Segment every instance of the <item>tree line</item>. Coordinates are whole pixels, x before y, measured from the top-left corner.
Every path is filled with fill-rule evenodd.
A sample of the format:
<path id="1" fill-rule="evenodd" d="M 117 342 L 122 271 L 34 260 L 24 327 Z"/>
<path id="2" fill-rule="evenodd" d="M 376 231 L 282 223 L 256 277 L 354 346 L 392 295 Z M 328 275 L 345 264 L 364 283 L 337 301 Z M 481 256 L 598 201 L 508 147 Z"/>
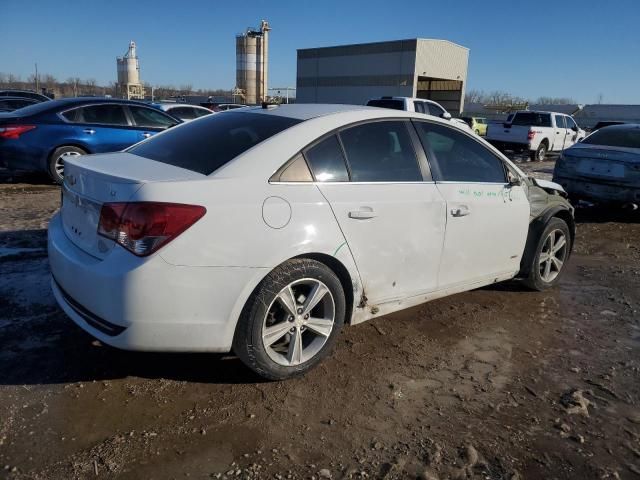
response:
<path id="1" fill-rule="evenodd" d="M 534 100 L 514 95 L 504 91 L 495 91 L 487 93 L 483 91 L 473 89 L 466 92 L 465 97 L 465 104 L 474 103 L 500 105 L 508 105 L 528 103 L 531 104 L 558 105 L 576 104 L 577 103 L 573 98 L 567 97 L 555 97 L 541 96 Z"/>
<path id="2" fill-rule="evenodd" d="M 60 80 L 49 74 L 39 74 L 37 80 L 35 74 L 30 75 L 24 80 L 18 75 L 0 72 L 0 89 L 15 89 L 45 91 L 47 94 L 55 96 L 55 98 L 84 96 L 102 96 L 107 95 L 116 96 L 116 82 L 110 82 L 106 85 L 99 85 L 95 78 L 83 79 L 76 77 L 70 77 L 65 80 Z M 153 89 L 153 96 L 157 99 L 164 99 L 176 96 L 194 95 L 211 96 L 231 96 L 231 91 L 222 89 L 195 89 L 189 84 L 179 86 L 169 85 L 153 85 L 149 83 L 144 83 L 146 94 L 150 99 Z"/>

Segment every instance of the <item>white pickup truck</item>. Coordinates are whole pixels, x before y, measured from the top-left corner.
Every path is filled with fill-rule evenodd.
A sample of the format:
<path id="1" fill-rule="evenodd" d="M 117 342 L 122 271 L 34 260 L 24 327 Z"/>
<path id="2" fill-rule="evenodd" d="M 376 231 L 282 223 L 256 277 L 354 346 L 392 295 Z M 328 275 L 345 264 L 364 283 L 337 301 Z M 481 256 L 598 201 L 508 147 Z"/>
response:
<path id="1" fill-rule="evenodd" d="M 519 111 L 510 115 L 504 123 L 489 123 L 485 139 L 501 151 L 508 150 L 519 152 L 529 151 L 531 161 L 543 161 L 548 152 L 559 152 L 571 146 L 586 136 L 585 130 L 580 129 L 572 117 L 561 113 L 540 111 Z"/>

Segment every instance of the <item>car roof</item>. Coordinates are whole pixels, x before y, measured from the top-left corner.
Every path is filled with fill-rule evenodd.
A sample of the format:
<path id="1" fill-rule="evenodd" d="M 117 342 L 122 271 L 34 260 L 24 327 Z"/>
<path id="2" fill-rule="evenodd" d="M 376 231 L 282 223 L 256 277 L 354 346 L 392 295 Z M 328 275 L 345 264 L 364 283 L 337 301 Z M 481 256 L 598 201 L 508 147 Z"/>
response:
<path id="1" fill-rule="evenodd" d="M 36 102 L 40 102 L 38 101 L 40 100 L 29 97 L 15 96 L 0 96 L 0 101 L 11 100 L 18 100 Z"/>
<path id="2" fill-rule="evenodd" d="M 636 123 L 624 123 L 626 124 L 609 125 L 601 128 L 597 130 L 605 130 L 609 131 L 620 130 L 631 130 L 640 129 L 640 124 Z"/>
<path id="3" fill-rule="evenodd" d="M 270 105 L 266 108 L 262 107 L 250 107 L 235 110 L 239 113 L 256 113 L 278 115 L 303 120 L 307 120 L 318 117 L 334 114 L 364 110 L 375 112 L 388 109 L 383 109 L 358 105 L 336 104 L 286 104 L 284 105 Z M 394 111 L 399 114 L 402 111 Z"/>
<path id="4" fill-rule="evenodd" d="M 163 102 L 155 102 L 150 105 L 156 106 L 160 106 L 168 108 L 179 107 L 193 107 L 199 109 L 208 110 L 208 109 L 199 105 L 189 104 L 185 103 Z"/>
<path id="5" fill-rule="evenodd" d="M 415 97 L 399 96 L 383 96 L 379 97 L 376 97 L 369 100 L 400 100 L 419 101 L 431 103 L 438 103 L 434 101 L 433 100 Z"/>

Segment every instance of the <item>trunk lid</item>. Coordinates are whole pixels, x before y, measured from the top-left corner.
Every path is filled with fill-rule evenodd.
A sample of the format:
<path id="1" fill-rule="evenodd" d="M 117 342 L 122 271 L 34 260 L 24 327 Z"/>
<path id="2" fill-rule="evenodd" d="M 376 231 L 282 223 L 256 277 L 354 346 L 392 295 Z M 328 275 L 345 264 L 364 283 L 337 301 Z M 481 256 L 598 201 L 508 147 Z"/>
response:
<path id="1" fill-rule="evenodd" d="M 62 191 L 61 217 L 64 231 L 68 238 L 79 248 L 96 258 L 103 259 L 109 254 L 115 245 L 113 241 L 98 235 L 97 231 L 102 205 L 108 202 L 125 202 L 131 200 L 134 195 L 145 183 L 178 180 L 202 179 L 204 175 L 127 153 L 126 152 L 84 156 L 72 158 L 65 162 L 65 179 Z"/>
<path id="2" fill-rule="evenodd" d="M 564 151 L 565 163 L 573 169 L 578 176 L 589 178 L 593 178 L 616 183 L 632 183 L 640 185 L 640 153 L 637 149 L 622 147 L 606 147 L 595 145 L 581 144 Z"/>

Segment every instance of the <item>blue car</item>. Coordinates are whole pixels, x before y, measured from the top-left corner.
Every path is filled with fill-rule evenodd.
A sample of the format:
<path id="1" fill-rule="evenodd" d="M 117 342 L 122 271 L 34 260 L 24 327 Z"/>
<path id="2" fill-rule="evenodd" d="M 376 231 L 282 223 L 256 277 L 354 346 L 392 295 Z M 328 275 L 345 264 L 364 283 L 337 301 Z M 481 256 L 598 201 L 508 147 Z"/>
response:
<path id="1" fill-rule="evenodd" d="M 119 151 L 181 122 L 168 114 L 141 102 L 88 97 L 53 100 L 22 108 L 9 113 L 0 113 L 0 166 L 17 171 L 39 171 L 48 173 L 55 182 L 62 183 L 64 170 L 64 161 L 66 156 Z"/>

